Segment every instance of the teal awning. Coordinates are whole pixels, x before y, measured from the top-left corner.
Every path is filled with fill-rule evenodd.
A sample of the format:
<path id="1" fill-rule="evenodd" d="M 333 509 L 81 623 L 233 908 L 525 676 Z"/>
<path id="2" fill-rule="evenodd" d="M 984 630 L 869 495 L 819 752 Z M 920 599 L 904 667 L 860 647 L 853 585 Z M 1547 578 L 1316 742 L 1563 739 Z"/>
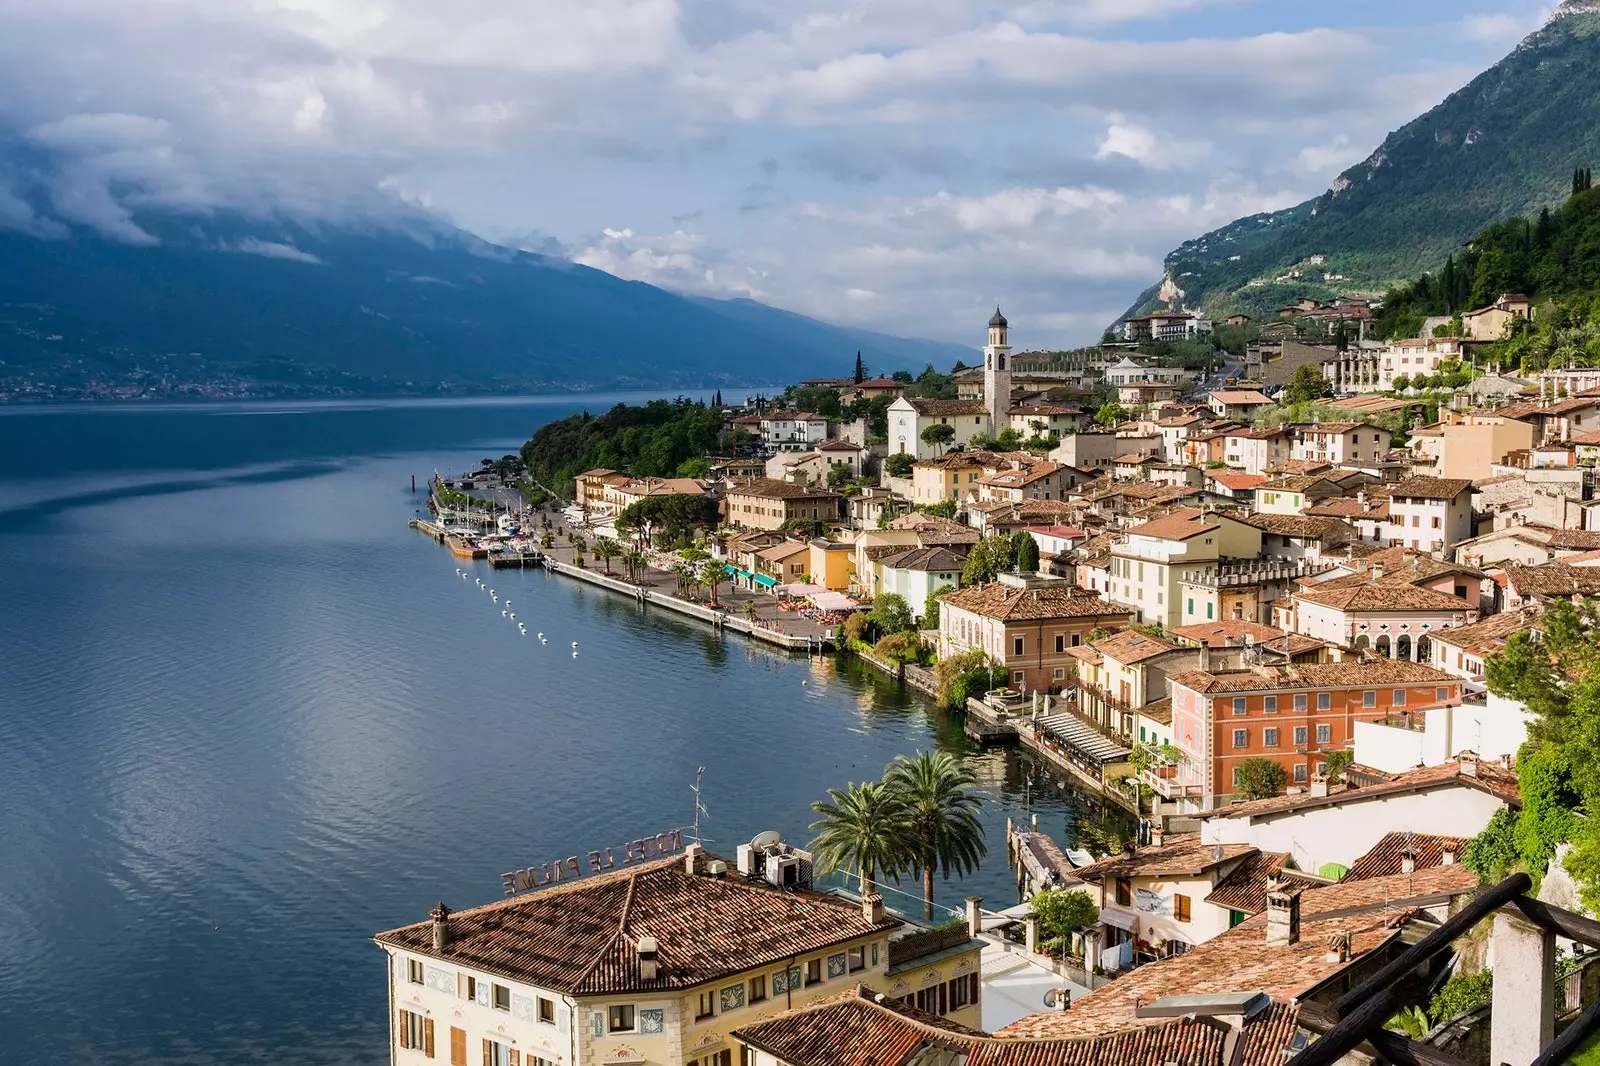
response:
<path id="1" fill-rule="evenodd" d="M 731 575 L 740 575 L 741 571 L 738 568 L 731 564 L 725 564 L 725 572 Z"/>
<path id="2" fill-rule="evenodd" d="M 758 574 L 754 576 L 754 581 L 759 585 L 766 588 L 771 588 L 776 586 L 778 582 L 776 578 L 761 574 Z"/>

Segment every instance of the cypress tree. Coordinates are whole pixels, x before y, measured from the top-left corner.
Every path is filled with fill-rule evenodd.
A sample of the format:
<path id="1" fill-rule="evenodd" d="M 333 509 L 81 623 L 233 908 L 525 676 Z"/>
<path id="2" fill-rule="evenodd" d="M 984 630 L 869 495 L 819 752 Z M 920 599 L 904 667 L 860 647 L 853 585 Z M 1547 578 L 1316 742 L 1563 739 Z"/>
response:
<path id="1" fill-rule="evenodd" d="M 865 380 L 865 367 L 860 350 L 858 350 L 856 357 L 854 372 L 854 383 L 859 384 Z"/>
<path id="2" fill-rule="evenodd" d="M 1440 288 L 1444 303 L 1444 310 L 1446 314 L 1453 313 L 1457 284 L 1455 266 L 1452 254 L 1447 259 L 1441 273 Z"/>

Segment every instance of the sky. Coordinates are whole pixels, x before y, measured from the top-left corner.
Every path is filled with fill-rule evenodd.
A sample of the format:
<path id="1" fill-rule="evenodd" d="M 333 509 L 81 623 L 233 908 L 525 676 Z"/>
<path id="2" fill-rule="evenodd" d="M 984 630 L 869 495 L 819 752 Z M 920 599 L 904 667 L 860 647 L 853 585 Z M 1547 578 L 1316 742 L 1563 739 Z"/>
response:
<path id="1" fill-rule="evenodd" d="M 989 0 L 17 0 L 0 0 L 0 225 L 53 239 L 73 223 L 134 244 L 156 241 L 135 219 L 140 208 L 231 209 L 333 221 L 400 210 L 432 212 L 487 239 L 557 256 L 686 293 L 751 298 L 827 320 L 981 346 L 991 307 L 1004 306 L 1019 350 L 1090 342 L 1160 274 L 1163 256 L 1183 241 L 1243 215 L 1286 207 L 1316 195 L 1392 131 L 1463 85 L 1547 19 L 1555 0 Z"/>

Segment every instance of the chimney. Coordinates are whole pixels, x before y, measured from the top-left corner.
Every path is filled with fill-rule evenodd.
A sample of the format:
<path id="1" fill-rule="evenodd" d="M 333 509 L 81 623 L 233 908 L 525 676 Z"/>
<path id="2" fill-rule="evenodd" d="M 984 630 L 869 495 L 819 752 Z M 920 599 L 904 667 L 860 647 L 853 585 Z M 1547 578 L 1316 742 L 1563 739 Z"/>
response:
<path id="1" fill-rule="evenodd" d="M 1329 784 L 1326 775 L 1318 774 L 1312 777 L 1308 791 L 1308 795 L 1315 797 L 1326 797 L 1329 793 Z"/>
<path id="2" fill-rule="evenodd" d="M 640 976 L 642 980 L 651 981 L 657 979 L 659 972 L 659 945 L 655 937 L 646 935 L 638 937 L 637 946 L 637 951 L 639 962 Z"/>
<path id="3" fill-rule="evenodd" d="M 1402 853 L 1400 864 L 1400 873 L 1408 875 L 1414 873 L 1416 868 L 1416 860 L 1414 852 L 1408 850 Z"/>
<path id="4" fill-rule="evenodd" d="M 1210 659 L 1210 648 L 1208 639 L 1202 638 L 1199 650 L 1199 662 L 1198 667 L 1201 672 L 1209 672 L 1211 664 Z"/>
<path id="5" fill-rule="evenodd" d="M 1059 1012 L 1064 1012 L 1069 1010 L 1071 1005 L 1071 992 L 1070 988 L 1058 988 L 1050 991 L 1053 997 L 1053 1006 Z"/>
<path id="6" fill-rule="evenodd" d="M 1152 847 L 1161 847 L 1164 842 L 1164 830 L 1161 824 L 1156 823 L 1151 826 L 1150 841 Z"/>
<path id="7" fill-rule="evenodd" d="M 1224 847 L 1222 843 L 1218 842 L 1212 845 L 1212 861 L 1219 862 L 1224 858 Z"/>
<path id="8" fill-rule="evenodd" d="M 876 925 L 882 923 L 885 918 L 884 900 L 881 894 L 875 892 L 865 895 L 861 900 L 864 919 L 870 924 Z"/>
<path id="9" fill-rule="evenodd" d="M 432 919 L 433 948 L 435 952 L 442 953 L 449 949 L 451 940 L 451 932 L 449 922 L 451 913 L 446 904 L 441 901 L 429 912 Z"/>
<path id="10" fill-rule="evenodd" d="M 1463 751 L 1458 755 L 1459 769 L 1460 776 L 1477 778 L 1479 762 L 1477 753 L 1469 751 Z"/>
<path id="11" fill-rule="evenodd" d="M 981 918 L 981 897 L 967 897 L 965 901 L 967 921 L 970 936 L 975 939 L 979 937 L 982 931 Z"/>
<path id="12" fill-rule="evenodd" d="M 1267 893 L 1267 945 L 1271 947 L 1289 946 L 1298 943 L 1300 938 L 1300 897 L 1298 892 L 1280 890 Z"/>
<path id="13" fill-rule="evenodd" d="M 1349 962 L 1351 951 L 1351 935 L 1349 930 L 1331 934 L 1324 939 L 1328 950 L 1325 956 L 1325 961 L 1331 964 Z"/>
<path id="14" fill-rule="evenodd" d="M 1441 864 L 1444 866 L 1450 866 L 1455 864 L 1456 858 L 1454 851 L 1448 847 L 1441 851 Z"/>
<path id="15" fill-rule="evenodd" d="M 1030 912 L 1025 919 L 1025 950 L 1030 957 L 1037 954 L 1040 921 L 1038 915 Z"/>
<path id="16" fill-rule="evenodd" d="M 1375 562 L 1370 565 L 1371 578 L 1375 581 L 1382 579 L 1384 572 L 1384 567 L 1382 563 Z"/>
<path id="17" fill-rule="evenodd" d="M 684 856 L 685 872 L 692 876 L 704 873 L 705 849 L 698 842 L 687 845 Z"/>

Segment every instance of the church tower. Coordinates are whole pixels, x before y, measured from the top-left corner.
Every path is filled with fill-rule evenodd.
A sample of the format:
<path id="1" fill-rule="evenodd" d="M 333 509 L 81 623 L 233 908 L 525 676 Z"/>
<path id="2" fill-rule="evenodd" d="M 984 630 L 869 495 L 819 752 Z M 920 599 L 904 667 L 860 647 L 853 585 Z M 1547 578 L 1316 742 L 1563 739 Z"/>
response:
<path id="1" fill-rule="evenodd" d="M 1007 341 L 1008 322 L 998 307 L 989 322 L 988 344 L 985 350 L 984 394 L 990 422 L 989 435 L 996 437 L 1010 426 L 1011 386 L 1011 373 L 1010 368 L 1011 348 Z"/>

